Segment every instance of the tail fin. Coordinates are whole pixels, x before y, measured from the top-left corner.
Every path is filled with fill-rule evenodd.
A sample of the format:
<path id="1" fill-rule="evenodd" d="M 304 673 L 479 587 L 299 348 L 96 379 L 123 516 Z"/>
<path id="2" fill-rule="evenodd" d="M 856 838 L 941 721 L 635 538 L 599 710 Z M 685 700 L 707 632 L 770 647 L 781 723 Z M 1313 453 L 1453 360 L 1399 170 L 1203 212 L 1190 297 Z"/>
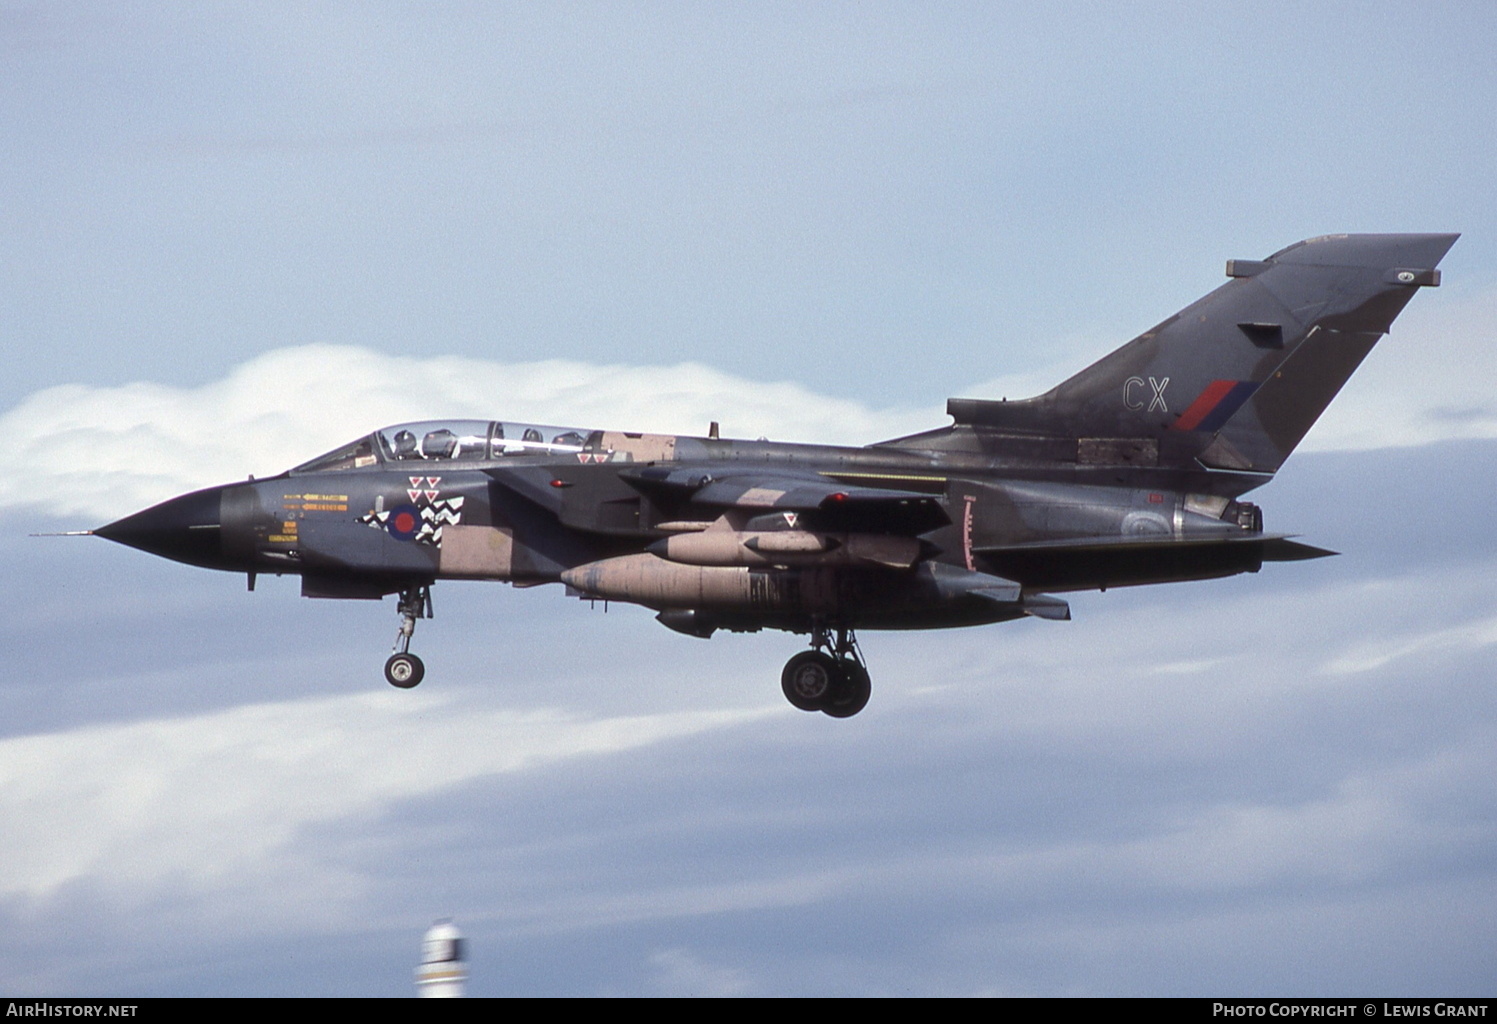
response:
<path id="1" fill-rule="evenodd" d="M 1081 461 L 1149 452 L 1160 465 L 1193 465 L 1271 473 L 1279 468 L 1416 291 L 1439 283 L 1438 263 L 1459 236 L 1454 234 L 1329 235 L 1291 245 L 1262 261 L 1228 261 L 1227 274 L 1234 279 L 1041 396 L 1015 403 L 951 399 L 947 411 L 962 425 L 1033 436 L 1077 438 Z"/>

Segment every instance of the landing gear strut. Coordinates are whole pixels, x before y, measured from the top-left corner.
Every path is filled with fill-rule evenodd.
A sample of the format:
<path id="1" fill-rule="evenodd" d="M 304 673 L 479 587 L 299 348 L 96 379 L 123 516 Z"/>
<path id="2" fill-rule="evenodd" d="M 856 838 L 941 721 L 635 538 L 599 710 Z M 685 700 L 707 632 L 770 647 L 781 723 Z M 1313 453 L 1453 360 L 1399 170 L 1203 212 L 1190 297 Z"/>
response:
<path id="1" fill-rule="evenodd" d="M 399 688 L 413 688 L 424 678 L 424 665 L 420 658 L 408 651 L 417 618 L 432 618 L 433 610 L 430 587 L 424 586 L 405 588 L 400 592 L 397 610 L 402 619 L 393 653 L 385 664 L 385 677 L 390 684 Z"/>
<path id="2" fill-rule="evenodd" d="M 870 678 L 852 630 L 838 627 L 833 640 L 832 630 L 817 626 L 812 633 L 812 650 L 801 652 L 788 661 L 782 673 L 782 690 L 792 705 L 801 710 L 822 712 L 832 717 L 843 718 L 855 715 L 865 707 L 871 695 Z"/>

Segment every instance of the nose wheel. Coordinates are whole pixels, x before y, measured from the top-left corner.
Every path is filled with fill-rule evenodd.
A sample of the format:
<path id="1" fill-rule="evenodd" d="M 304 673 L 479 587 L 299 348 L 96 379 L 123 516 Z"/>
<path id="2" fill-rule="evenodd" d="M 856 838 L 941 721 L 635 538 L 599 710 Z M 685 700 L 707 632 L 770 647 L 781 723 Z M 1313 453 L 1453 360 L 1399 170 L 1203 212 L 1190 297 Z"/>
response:
<path id="1" fill-rule="evenodd" d="M 834 640 L 830 630 L 819 628 L 813 631 L 812 650 L 793 655 L 782 672 L 782 691 L 792 706 L 805 711 L 820 711 L 831 717 L 846 718 L 856 714 L 866 706 L 871 696 L 871 681 L 852 630 L 836 629 Z"/>
<path id="2" fill-rule="evenodd" d="M 417 686 L 424 676 L 424 664 L 418 656 L 408 653 L 395 653 L 387 660 L 384 670 L 387 681 L 395 687 L 408 689 Z"/>
<path id="3" fill-rule="evenodd" d="M 433 608 L 429 585 L 408 588 L 400 592 L 397 608 L 401 621 L 393 654 L 386 661 L 384 671 L 386 680 L 395 687 L 406 689 L 414 687 L 424 679 L 424 664 L 420 658 L 408 650 L 417 618 L 432 618 Z"/>

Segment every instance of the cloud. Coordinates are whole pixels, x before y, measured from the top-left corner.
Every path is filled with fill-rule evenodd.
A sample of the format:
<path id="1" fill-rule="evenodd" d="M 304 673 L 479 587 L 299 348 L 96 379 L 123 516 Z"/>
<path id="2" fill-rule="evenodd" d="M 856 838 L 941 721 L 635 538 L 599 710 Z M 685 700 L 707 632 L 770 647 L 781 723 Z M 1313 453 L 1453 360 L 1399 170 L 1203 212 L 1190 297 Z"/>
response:
<path id="1" fill-rule="evenodd" d="M 4 822 L 6 858 L 0 869 L 0 899 L 38 905 L 81 882 L 126 906 L 166 893 L 236 891 L 238 912 L 281 916 L 315 905 L 336 914 L 340 896 L 356 896 L 361 883 L 330 865 L 317 865 L 318 847 L 306 834 L 319 823 L 375 817 L 390 805 L 492 775 L 532 771 L 565 760 L 601 757 L 687 735 L 733 727 L 767 713 L 762 710 L 721 710 L 589 719 L 544 710 L 478 709 L 438 693 L 383 693 L 242 706 L 206 714 L 99 726 L 0 740 L 0 822 Z"/>
<path id="2" fill-rule="evenodd" d="M 658 951 L 649 957 L 649 966 L 656 971 L 655 986 L 661 994 L 668 996 L 691 997 L 730 997 L 748 994 L 750 983 L 746 973 L 740 969 L 712 964 L 690 950 L 677 948 Z"/>
<path id="3" fill-rule="evenodd" d="M 1328 662 L 1322 671 L 1334 674 L 1360 673 L 1378 669 L 1395 660 L 1417 655 L 1426 659 L 1451 650 L 1475 650 L 1497 644 L 1497 618 L 1489 618 L 1483 621 L 1472 622 L 1449 628 L 1434 629 L 1411 636 L 1395 633 L 1362 638 L 1354 650 L 1343 653 Z"/>

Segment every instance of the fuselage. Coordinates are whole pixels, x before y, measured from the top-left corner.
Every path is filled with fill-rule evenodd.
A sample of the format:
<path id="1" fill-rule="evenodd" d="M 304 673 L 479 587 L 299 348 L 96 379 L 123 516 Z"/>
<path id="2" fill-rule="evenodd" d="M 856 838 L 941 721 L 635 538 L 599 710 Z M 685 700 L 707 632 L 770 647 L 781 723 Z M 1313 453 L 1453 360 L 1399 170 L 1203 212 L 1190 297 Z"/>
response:
<path id="1" fill-rule="evenodd" d="M 928 628 L 998 621 L 1025 613 L 963 590 L 967 573 L 996 575 L 1034 593 L 1202 578 L 1258 569 L 1263 551 L 1251 545 L 1176 545 L 1167 559 L 1145 543 L 1095 551 L 1084 542 L 1239 538 L 1262 529 L 1228 494 L 1258 482 L 1250 475 L 1191 473 L 1088 462 L 1073 444 L 1071 461 L 1043 458 L 1022 440 L 1008 447 L 950 432 L 859 448 L 518 425 L 496 421 L 454 421 L 386 427 L 274 478 L 246 481 L 184 495 L 99 530 L 106 537 L 194 565 L 249 574 L 298 574 L 307 597 L 372 598 L 445 579 L 493 580 L 525 585 L 564 582 L 582 595 L 645 604 L 690 630 L 774 627 L 808 631 L 817 620 L 868 628 Z M 735 496 L 732 506 L 700 503 L 701 482 L 745 473 L 812 477 L 836 485 L 921 498 L 871 507 L 779 509 L 773 487 Z M 651 474 L 685 478 L 691 487 L 652 487 Z M 1079 545 L 1068 557 L 1056 557 L 1056 542 Z"/>

